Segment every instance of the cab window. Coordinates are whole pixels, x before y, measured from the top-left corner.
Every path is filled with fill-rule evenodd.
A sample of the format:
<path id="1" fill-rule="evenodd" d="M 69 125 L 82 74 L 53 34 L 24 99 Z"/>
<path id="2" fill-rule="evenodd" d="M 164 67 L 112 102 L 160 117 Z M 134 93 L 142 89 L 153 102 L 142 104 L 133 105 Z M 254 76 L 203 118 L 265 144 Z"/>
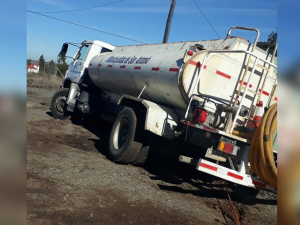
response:
<path id="1" fill-rule="evenodd" d="M 80 50 L 77 54 L 76 59 L 81 60 L 83 60 L 87 51 L 88 47 L 88 45 L 83 45 Z"/>
<path id="2" fill-rule="evenodd" d="M 101 53 L 112 52 L 112 50 L 102 47 L 100 54 Z"/>

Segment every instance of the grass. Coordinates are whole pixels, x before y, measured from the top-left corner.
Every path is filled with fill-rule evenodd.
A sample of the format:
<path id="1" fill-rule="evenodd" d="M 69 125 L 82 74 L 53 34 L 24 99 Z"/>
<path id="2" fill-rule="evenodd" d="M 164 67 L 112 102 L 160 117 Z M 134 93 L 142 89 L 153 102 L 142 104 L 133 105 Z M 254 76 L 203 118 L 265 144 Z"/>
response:
<path id="1" fill-rule="evenodd" d="M 27 73 L 27 86 L 30 87 L 34 87 L 50 89 L 56 89 L 62 84 L 63 78 L 59 76 L 53 75 L 43 75 L 38 73 L 38 74 L 31 73 Z"/>

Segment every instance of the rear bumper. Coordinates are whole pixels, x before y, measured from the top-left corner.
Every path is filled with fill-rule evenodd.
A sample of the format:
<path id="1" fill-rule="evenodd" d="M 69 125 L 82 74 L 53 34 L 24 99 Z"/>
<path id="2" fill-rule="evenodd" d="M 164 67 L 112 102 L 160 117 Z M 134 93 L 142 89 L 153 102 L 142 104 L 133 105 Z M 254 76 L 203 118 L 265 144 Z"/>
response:
<path id="1" fill-rule="evenodd" d="M 195 163 L 195 159 L 192 159 L 188 157 L 183 156 L 179 156 L 179 161 L 190 164 L 195 166 L 197 170 L 223 179 L 231 182 L 249 187 L 257 189 L 262 189 L 274 192 L 277 192 L 277 189 L 269 185 L 263 181 L 258 178 L 244 173 L 240 173 L 236 171 L 219 165 L 200 158 L 197 163 L 196 166 Z"/>

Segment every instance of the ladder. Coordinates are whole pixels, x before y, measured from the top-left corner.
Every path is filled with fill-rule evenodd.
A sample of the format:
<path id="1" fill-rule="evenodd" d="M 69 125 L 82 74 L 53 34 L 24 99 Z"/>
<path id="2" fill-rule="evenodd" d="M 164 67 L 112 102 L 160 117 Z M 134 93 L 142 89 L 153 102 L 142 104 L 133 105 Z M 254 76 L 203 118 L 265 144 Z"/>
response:
<path id="1" fill-rule="evenodd" d="M 233 106 L 234 107 L 238 104 L 238 100 L 240 96 L 242 90 L 245 89 L 244 96 L 248 92 L 254 94 L 254 97 L 257 96 L 257 100 L 255 106 L 255 108 L 253 114 L 253 118 L 248 117 L 252 120 L 255 116 L 258 108 L 258 103 L 259 103 L 264 90 L 267 79 L 272 66 L 268 63 L 268 67 L 265 67 L 264 65 L 257 63 L 257 56 L 255 61 L 251 59 L 252 55 L 249 55 L 248 63 L 247 63 L 241 82 L 239 83 L 238 90 L 236 97 L 232 96 L 231 101 L 235 100 Z M 260 91 L 254 91 L 247 88 L 247 84 L 245 88 L 244 86 L 245 80 L 246 80 L 246 76 L 249 70 L 250 64 L 252 64 L 253 71 L 255 71 L 255 68 L 258 67 L 262 69 L 263 71 L 262 75 L 263 77 L 262 85 L 260 89 Z M 260 34 L 258 29 L 254 28 L 250 28 L 242 27 L 235 26 L 235 27 L 230 28 L 226 37 L 226 39 L 229 38 L 230 34 L 233 29 L 238 29 L 254 31 L 257 33 L 255 40 L 252 47 L 251 53 L 254 53 L 258 40 Z M 230 115 L 225 129 L 227 133 L 228 132 L 232 133 L 232 132 L 234 125 L 232 119 Z M 274 61 L 277 50 L 277 42 L 269 46 L 266 51 L 267 53 L 271 47 L 276 45 L 269 63 L 273 64 L 274 64 Z M 264 75 L 264 71 L 268 71 L 266 75 Z M 250 84 L 250 78 L 247 83 L 248 84 Z M 274 97 L 272 93 L 271 98 Z M 242 101 L 241 104 L 239 105 L 242 105 Z M 257 89 L 259 88 L 258 86 Z"/>

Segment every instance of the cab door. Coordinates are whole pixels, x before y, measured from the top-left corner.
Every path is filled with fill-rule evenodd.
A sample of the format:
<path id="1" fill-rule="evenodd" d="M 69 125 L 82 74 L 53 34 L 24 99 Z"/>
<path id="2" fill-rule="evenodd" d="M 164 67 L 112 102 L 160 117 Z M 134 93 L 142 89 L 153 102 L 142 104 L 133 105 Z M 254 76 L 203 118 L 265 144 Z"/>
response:
<path id="1" fill-rule="evenodd" d="M 78 51 L 74 59 L 70 64 L 69 67 L 69 75 L 67 76 L 74 78 L 72 79 L 76 79 L 78 81 L 83 72 L 83 71 L 85 67 L 86 62 L 85 64 L 87 53 L 90 47 L 90 45 L 82 45 Z"/>

